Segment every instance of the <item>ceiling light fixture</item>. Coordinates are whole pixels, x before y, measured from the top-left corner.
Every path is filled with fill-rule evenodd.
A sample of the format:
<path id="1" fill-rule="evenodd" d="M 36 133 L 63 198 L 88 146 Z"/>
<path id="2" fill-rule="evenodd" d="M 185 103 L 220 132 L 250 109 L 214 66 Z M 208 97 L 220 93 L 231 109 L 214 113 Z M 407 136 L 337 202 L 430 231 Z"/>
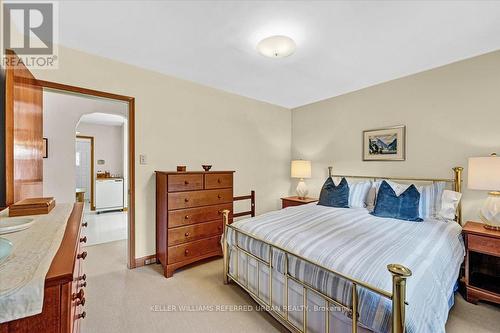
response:
<path id="1" fill-rule="evenodd" d="M 289 56 L 295 52 L 296 46 L 295 42 L 289 37 L 281 35 L 274 36 L 268 37 L 260 41 L 257 45 L 257 49 L 262 55 L 273 58 L 281 58 Z"/>

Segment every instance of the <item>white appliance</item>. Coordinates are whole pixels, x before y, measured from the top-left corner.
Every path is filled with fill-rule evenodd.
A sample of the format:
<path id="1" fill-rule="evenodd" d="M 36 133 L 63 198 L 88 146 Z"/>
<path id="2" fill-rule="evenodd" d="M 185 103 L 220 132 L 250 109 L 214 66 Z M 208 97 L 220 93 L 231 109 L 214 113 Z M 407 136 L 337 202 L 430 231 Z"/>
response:
<path id="1" fill-rule="evenodd" d="M 96 210 L 98 213 L 103 211 L 120 210 L 124 209 L 124 184 L 123 179 L 119 178 L 115 178 L 111 179 L 97 179 L 96 182 L 95 205 Z"/>

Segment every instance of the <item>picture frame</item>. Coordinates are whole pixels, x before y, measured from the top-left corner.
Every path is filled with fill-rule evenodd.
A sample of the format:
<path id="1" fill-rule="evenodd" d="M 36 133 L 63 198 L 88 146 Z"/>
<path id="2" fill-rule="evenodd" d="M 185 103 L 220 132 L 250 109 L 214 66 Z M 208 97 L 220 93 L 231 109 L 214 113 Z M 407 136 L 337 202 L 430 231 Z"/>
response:
<path id="1" fill-rule="evenodd" d="M 397 126 L 376 129 L 366 130 L 363 131 L 363 161 L 405 161 L 406 157 L 406 126 L 402 125 Z"/>
<path id="2" fill-rule="evenodd" d="M 48 140 L 47 138 L 43 138 L 42 155 L 43 158 L 48 158 Z"/>

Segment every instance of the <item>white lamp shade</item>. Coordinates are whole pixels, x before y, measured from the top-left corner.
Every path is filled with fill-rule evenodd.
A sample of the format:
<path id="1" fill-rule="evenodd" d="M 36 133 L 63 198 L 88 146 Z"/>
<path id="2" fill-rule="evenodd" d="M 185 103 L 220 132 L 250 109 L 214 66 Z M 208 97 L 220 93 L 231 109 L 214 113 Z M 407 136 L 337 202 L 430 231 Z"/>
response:
<path id="1" fill-rule="evenodd" d="M 490 156 L 488 157 L 477 157 L 469 158 L 468 163 L 468 189 L 479 190 L 496 191 L 500 190 L 500 157 L 494 156 Z"/>
<path id="2" fill-rule="evenodd" d="M 292 160 L 291 163 L 291 177 L 294 178 L 311 178 L 311 163 L 310 161 L 302 160 Z"/>

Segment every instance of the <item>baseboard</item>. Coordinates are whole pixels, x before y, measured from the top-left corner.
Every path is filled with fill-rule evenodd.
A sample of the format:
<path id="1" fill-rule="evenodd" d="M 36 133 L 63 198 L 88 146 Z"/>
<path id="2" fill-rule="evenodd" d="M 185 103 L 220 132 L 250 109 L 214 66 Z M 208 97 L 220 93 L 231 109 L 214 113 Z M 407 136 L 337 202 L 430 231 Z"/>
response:
<path id="1" fill-rule="evenodd" d="M 135 260 L 135 268 L 136 268 L 151 264 L 155 264 L 156 262 L 156 255 L 150 255 L 145 257 L 137 258 Z"/>

